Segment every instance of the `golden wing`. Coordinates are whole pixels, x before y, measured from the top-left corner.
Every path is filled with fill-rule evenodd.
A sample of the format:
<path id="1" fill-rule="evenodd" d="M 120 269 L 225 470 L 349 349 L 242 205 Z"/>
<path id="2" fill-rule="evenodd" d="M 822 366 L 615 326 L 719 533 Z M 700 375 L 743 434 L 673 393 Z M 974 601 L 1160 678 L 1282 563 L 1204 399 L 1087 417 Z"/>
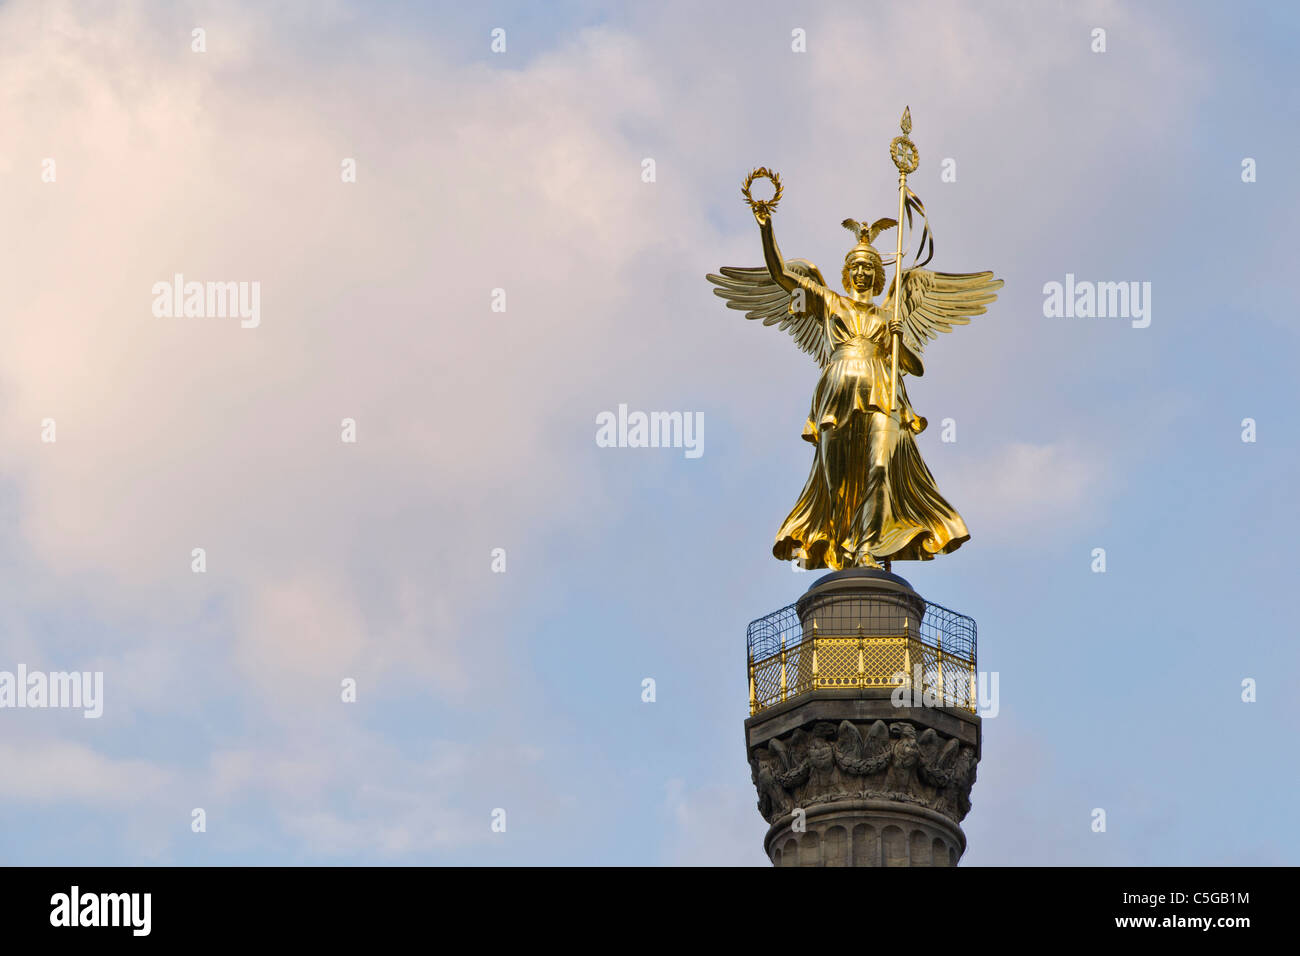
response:
<path id="1" fill-rule="evenodd" d="M 989 271 L 967 274 L 952 274 L 935 272 L 914 267 L 903 272 L 903 298 L 900 313 L 903 320 L 902 343 L 919 356 L 929 339 L 937 338 L 939 333 L 951 331 L 954 326 L 968 324 L 973 316 L 984 314 L 988 305 L 997 299 L 996 291 L 1005 284 Z M 892 288 L 881 310 L 886 317 L 892 317 L 894 308 Z"/>
<path id="2" fill-rule="evenodd" d="M 813 357 L 821 368 L 830 361 L 830 351 L 819 311 L 808 302 L 805 312 L 791 312 L 793 296 L 775 282 L 766 268 L 724 267 L 720 268 L 721 275 L 709 274 L 706 278 L 715 285 L 714 293 L 725 300 L 729 308 L 745 311 L 747 319 L 761 319 L 764 325 L 775 325 L 792 336 L 799 348 Z M 785 260 L 786 271 L 825 288 L 825 280 L 816 266 L 804 259 Z"/>

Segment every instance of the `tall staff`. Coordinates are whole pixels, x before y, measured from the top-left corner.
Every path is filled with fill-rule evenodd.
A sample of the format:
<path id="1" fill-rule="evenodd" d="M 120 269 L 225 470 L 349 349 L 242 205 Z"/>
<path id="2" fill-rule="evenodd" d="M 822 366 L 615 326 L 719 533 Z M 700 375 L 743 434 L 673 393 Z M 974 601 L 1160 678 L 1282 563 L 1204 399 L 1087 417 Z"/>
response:
<path id="1" fill-rule="evenodd" d="M 914 143 L 906 136 L 911 130 L 910 108 L 906 107 L 899 124 L 903 135 L 893 138 L 890 148 L 891 157 L 899 171 L 899 211 L 897 221 L 896 267 L 894 297 L 894 319 L 898 320 L 901 315 L 901 300 L 902 296 L 901 279 L 903 268 L 903 228 L 907 190 L 907 175 L 919 167 L 919 155 Z M 891 384 L 889 409 L 891 413 L 896 406 L 896 398 L 901 332 L 894 332 L 892 349 Z"/>

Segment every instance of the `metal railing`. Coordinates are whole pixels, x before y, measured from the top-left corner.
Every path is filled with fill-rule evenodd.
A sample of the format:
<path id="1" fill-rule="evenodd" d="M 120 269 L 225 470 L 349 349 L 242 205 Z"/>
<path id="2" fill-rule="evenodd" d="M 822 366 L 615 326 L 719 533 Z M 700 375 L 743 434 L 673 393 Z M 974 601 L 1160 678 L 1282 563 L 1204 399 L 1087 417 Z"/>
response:
<path id="1" fill-rule="evenodd" d="M 796 603 L 750 623 L 747 635 L 750 715 L 803 694 L 823 689 L 904 688 L 915 696 L 914 705 L 948 706 L 977 711 L 976 626 L 973 619 L 919 599 L 913 602 L 839 602 L 805 606 L 803 615 L 812 622 L 805 635 Z"/>

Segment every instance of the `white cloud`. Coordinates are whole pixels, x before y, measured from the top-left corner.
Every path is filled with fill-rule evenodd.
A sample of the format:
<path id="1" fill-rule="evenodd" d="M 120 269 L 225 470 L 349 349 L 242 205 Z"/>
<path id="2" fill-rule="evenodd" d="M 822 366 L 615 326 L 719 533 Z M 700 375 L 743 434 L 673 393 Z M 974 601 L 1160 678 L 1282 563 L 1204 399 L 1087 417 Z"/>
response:
<path id="1" fill-rule="evenodd" d="M 999 539 L 1020 538 L 1030 529 L 1067 527 L 1079 519 L 1088 503 L 1103 500 L 1111 482 L 1106 451 L 1087 447 L 1072 439 L 1043 444 L 1016 442 L 1001 447 L 981 459 L 950 464 L 945 469 L 945 488 L 971 528 Z"/>
<path id="2" fill-rule="evenodd" d="M 21 740 L 0 741 L 0 765 L 6 769 L 0 776 L 0 797 L 23 802 L 52 803 L 71 801 L 114 807 L 128 807 L 138 803 L 142 796 L 156 793 L 174 783 L 174 773 L 149 761 L 129 758 L 117 759 L 104 756 L 86 745 L 49 737 L 43 738 L 24 736 Z"/>
<path id="3" fill-rule="evenodd" d="M 590 30 L 519 71 L 449 63 L 420 38 L 369 35 L 350 49 L 318 50 L 299 12 L 223 7 L 221 13 L 14 2 L 0 10 L 0 123 L 9 139 L 0 214 L 24 232 L 0 267 L 8 303 L 0 341 L 0 468 L 20 489 L 24 562 L 44 595 L 73 590 L 107 626 L 92 639 L 126 671 L 121 709 L 169 707 L 165 686 L 192 688 L 191 714 L 235 702 L 254 729 L 213 746 L 208 772 L 105 759 L 77 742 L 17 753 L 35 774 L 3 791 L 16 800 L 118 794 L 185 781 L 227 796 L 266 791 L 287 834 L 324 852 L 421 852 L 449 838 L 422 814 L 460 819 L 451 773 L 434 812 L 422 801 L 428 757 L 399 754 L 337 703 L 339 679 L 357 675 L 364 700 L 397 683 L 423 687 L 431 699 L 494 710 L 530 693 L 520 635 L 481 627 L 478 617 L 502 602 L 488 551 L 587 547 L 622 505 L 564 440 L 590 431 L 594 413 L 638 393 L 675 408 L 683 395 L 712 397 L 742 420 L 770 421 L 771 382 L 803 358 L 747 348 L 740 320 L 709 295 L 702 274 L 723 262 L 757 263 L 758 247 L 734 188 L 752 162 L 789 163 L 782 223 L 793 239 L 815 234 L 827 274 L 845 248 L 838 220 L 889 200 L 888 166 L 857 164 L 863 142 L 878 150 L 906 96 L 926 132 L 986 142 L 987 104 L 1016 95 L 1032 117 L 1056 106 L 1050 50 L 1019 64 L 1004 55 L 1012 43 L 966 6 L 898 14 L 885 32 L 831 13 L 814 22 L 814 55 L 778 65 L 739 52 L 746 71 L 720 69 L 712 11 L 690 31 L 669 15 L 634 36 Z M 972 503 L 954 499 L 974 528 L 1066 520 L 1104 473 L 1089 450 L 1066 442 L 1012 446 L 959 478 Z M 670 857 L 695 863 L 755 857 L 753 806 L 704 784 L 668 797 L 678 833 Z M 260 281 L 262 327 L 245 331 L 232 319 L 154 319 L 151 286 L 179 271 L 192 279 Z M 979 220 L 981 248 L 964 252 L 960 268 L 1008 267 L 1020 227 L 972 199 L 945 207 L 944 235 L 961 235 L 960 218 Z M 924 69 L 880 38 L 943 22 Z M 1064 170 L 1025 170 L 1026 195 L 1113 161 L 1101 148 Z M 1119 69 L 1106 81 L 1137 112 L 1145 102 Z M 1011 154 L 1035 141 L 1032 125 L 998 132 Z M 769 19 L 756 11 L 740 29 L 741 52 Z M 192 24 L 208 28 L 209 54 L 188 51 Z M 970 348 L 1014 362 L 1015 352 L 972 338 Z M 724 190 L 729 225 L 719 234 L 710 217 Z M 357 419 L 358 444 L 339 441 L 341 418 Z M 40 183 L 40 159 L 57 159 L 58 183 Z M 339 182 L 342 158 L 357 158 L 358 183 Z M 208 573 L 190 573 L 191 548 L 207 549 Z M 639 181 L 644 156 L 658 159 L 659 182 Z M 800 454 L 796 432 L 760 437 Z M 490 777 L 517 777 L 517 759 L 499 759 Z M 58 420 L 58 443 L 39 442 L 44 417 Z M 507 289 L 508 312 L 488 310 L 493 288 Z M 322 794 L 333 786 L 355 802 L 332 809 Z M 218 623 L 187 627 L 213 605 Z M 1113 138 L 1124 119 L 1089 135 Z M 979 81 L 979 104 L 960 100 Z"/>

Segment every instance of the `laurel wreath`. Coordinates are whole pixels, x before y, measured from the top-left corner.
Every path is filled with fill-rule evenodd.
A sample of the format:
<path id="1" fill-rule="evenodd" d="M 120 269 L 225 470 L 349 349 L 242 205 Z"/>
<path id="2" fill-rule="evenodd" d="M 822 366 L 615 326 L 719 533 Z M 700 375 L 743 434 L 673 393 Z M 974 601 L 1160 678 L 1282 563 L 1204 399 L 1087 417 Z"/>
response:
<path id="1" fill-rule="evenodd" d="M 778 175 L 764 167 L 759 167 L 749 173 L 742 187 L 742 194 L 745 200 L 755 212 L 770 215 L 775 209 L 782 195 L 782 186 Z M 752 198 L 750 188 L 754 181 L 760 178 L 766 178 L 773 184 L 775 191 L 773 197 L 767 200 L 756 200 Z"/>

